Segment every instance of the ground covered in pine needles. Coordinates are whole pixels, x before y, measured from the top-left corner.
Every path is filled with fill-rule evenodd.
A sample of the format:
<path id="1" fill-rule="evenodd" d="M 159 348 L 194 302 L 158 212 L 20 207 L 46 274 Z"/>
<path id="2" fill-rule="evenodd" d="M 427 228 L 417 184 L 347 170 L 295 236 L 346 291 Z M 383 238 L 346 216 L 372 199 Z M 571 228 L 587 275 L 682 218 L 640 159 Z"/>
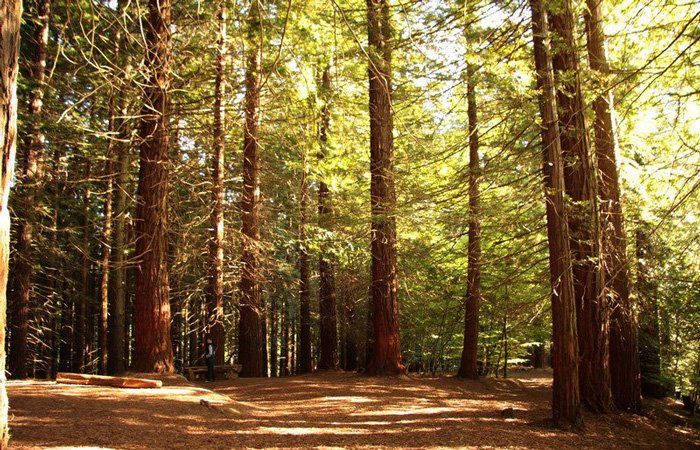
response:
<path id="1" fill-rule="evenodd" d="M 700 448 L 700 434 L 662 419 L 616 414 L 597 416 L 585 415 L 586 429 L 579 433 L 558 431 L 548 423 L 551 374 L 545 371 L 534 371 L 506 380 L 467 381 L 451 378 L 370 378 L 348 373 L 327 373 L 272 379 L 238 379 L 199 386 L 189 384 L 181 377 L 167 377 L 163 389 L 122 389 L 91 386 L 61 385 L 49 382 L 29 381 L 9 381 L 11 441 L 12 448 L 80 447 L 103 448 L 183 448 L 272 447 L 286 448 L 381 447 L 405 448 L 454 447 L 575 448 Z"/>

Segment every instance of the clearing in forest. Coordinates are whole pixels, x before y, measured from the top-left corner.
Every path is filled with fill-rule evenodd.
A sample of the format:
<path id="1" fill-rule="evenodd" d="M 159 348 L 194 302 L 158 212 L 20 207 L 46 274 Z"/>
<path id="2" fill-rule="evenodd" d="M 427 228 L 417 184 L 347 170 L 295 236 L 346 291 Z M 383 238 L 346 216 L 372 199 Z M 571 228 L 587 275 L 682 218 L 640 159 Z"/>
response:
<path id="1" fill-rule="evenodd" d="M 582 433 L 563 432 L 549 427 L 551 384 L 551 372 L 533 371 L 508 380 L 469 381 L 444 377 L 371 378 L 349 373 L 324 373 L 283 378 L 239 379 L 206 384 L 207 389 L 189 384 L 179 377 L 166 378 L 163 389 L 126 389 L 64 385 L 35 381 L 13 381 L 8 384 L 11 408 L 12 448 L 67 447 L 130 448 L 190 448 L 268 447 L 291 448 L 329 447 L 360 447 L 427 448 L 431 447 L 604 448 L 698 448 L 700 436 L 693 431 L 643 417 L 619 414 L 586 417 L 586 430 Z"/>

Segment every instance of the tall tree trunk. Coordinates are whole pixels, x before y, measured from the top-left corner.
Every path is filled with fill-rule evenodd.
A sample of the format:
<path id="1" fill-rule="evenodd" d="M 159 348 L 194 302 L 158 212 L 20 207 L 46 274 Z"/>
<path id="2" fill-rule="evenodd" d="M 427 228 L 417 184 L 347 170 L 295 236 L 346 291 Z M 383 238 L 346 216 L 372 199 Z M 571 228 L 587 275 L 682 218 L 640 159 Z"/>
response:
<path id="1" fill-rule="evenodd" d="M 259 3 L 255 0 L 251 4 L 248 20 L 248 44 L 250 48 L 248 55 L 245 82 L 246 89 L 244 105 L 245 119 L 243 161 L 243 188 L 241 209 L 243 242 L 241 258 L 241 272 L 240 288 L 241 294 L 239 328 L 239 360 L 242 365 L 241 377 L 258 377 L 262 374 L 261 298 L 259 282 L 259 266 L 258 247 L 260 238 L 259 221 L 260 194 L 259 187 L 258 139 L 260 88 L 260 60 L 259 37 L 261 30 Z"/>
<path id="2" fill-rule="evenodd" d="M 306 240 L 306 229 L 308 197 L 307 172 L 305 154 L 302 157 L 302 169 L 299 202 L 299 211 L 300 209 L 298 238 L 299 240 L 298 258 L 299 278 L 299 341 L 297 367 L 297 373 L 307 373 L 313 371 L 311 348 L 311 328 L 310 305 L 310 283 L 309 258 Z"/>
<path id="3" fill-rule="evenodd" d="M 334 268 L 334 262 L 328 258 L 327 249 L 322 247 L 319 257 L 319 273 L 320 277 L 319 296 L 320 330 L 320 357 L 317 369 L 338 369 L 338 355 L 337 348 L 338 344 L 336 306 L 336 294 Z M 323 72 L 321 82 L 321 95 L 323 103 L 321 114 L 321 120 L 319 137 L 320 145 L 319 160 L 322 161 L 326 157 L 328 142 L 328 134 L 330 122 L 330 109 L 331 87 L 330 68 L 326 67 Z M 318 185 L 318 208 L 319 226 L 327 230 L 330 228 L 330 221 L 332 214 L 330 192 L 327 184 L 321 175 Z"/>
<path id="4" fill-rule="evenodd" d="M 624 411 L 638 412 L 641 408 L 641 391 L 638 352 L 638 343 L 636 321 L 630 299 L 630 284 L 626 237 L 620 191 L 618 164 L 616 157 L 616 142 L 613 121 L 613 92 L 603 84 L 598 90 L 598 94 L 593 102 L 595 117 L 594 126 L 598 176 L 598 196 L 600 201 L 603 265 L 606 284 L 604 294 L 608 300 L 610 315 L 609 358 L 610 379 L 613 402 L 617 408 Z M 585 15 L 588 54 L 590 66 L 599 79 L 603 80 L 610 72 L 606 55 L 601 0 L 586 0 L 587 7 Z"/>
<path id="5" fill-rule="evenodd" d="M 342 309 L 345 313 L 345 326 L 346 330 L 345 343 L 345 347 L 344 351 L 345 355 L 345 361 L 344 370 L 349 371 L 355 371 L 358 367 L 357 334 L 355 316 L 355 305 L 350 295 L 346 295 L 345 300 L 342 305 Z"/>
<path id="6" fill-rule="evenodd" d="M 367 0 L 368 32 L 370 60 L 368 72 L 369 82 L 371 201 L 372 217 L 371 230 L 372 278 L 371 284 L 373 339 L 372 358 L 367 367 L 368 374 L 400 374 L 406 372 L 401 360 L 398 306 L 398 286 L 396 270 L 396 220 L 395 216 L 396 196 L 394 182 L 393 118 L 391 73 L 392 31 L 390 20 L 389 0 Z"/>
<path id="7" fill-rule="evenodd" d="M 223 183 L 224 179 L 225 137 L 225 112 L 223 104 L 225 93 L 226 81 L 225 77 L 227 50 L 227 35 L 226 26 L 227 12 L 225 2 L 222 0 L 219 11 L 219 31 L 217 49 L 216 75 L 214 101 L 214 120 L 213 127 L 214 157 L 212 161 L 212 209 L 211 216 L 212 234 L 209 244 L 209 280 L 207 301 L 209 318 L 209 332 L 216 349 L 215 360 L 216 364 L 224 364 L 224 349 L 225 339 L 223 301 L 223 270 L 224 258 L 223 251 L 224 229 L 224 196 Z"/>
<path id="8" fill-rule="evenodd" d="M 481 300 L 480 285 L 480 261 L 481 255 L 480 232 L 479 183 L 481 174 L 478 152 L 479 148 L 475 88 L 475 69 L 473 64 L 468 64 L 467 69 L 467 97 L 469 142 L 469 213 L 467 291 L 465 307 L 464 338 L 461 362 L 458 375 L 465 378 L 479 378 L 477 361 L 479 325 L 479 305 Z"/>
<path id="9" fill-rule="evenodd" d="M 575 312 L 576 308 L 571 264 L 569 232 L 564 199 L 564 167 L 561 149 L 551 56 L 549 48 L 547 16 L 541 0 L 530 0 L 532 16 L 532 27 L 537 84 L 540 91 L 539 103 L 542 126 L 541 136 L 544 159 L 543 176 L 545 192 L 552 308 L 553 338 L 552 364 L 553 368 L 553 418 L 556 425 L 578 427 L 582 425 L 578 377 L 578 347 Z"/>
<path id="10" fill-rule="evenodd" d="M 149 81 L 144 90 L 145 95 L 140 130 L 140 165 L 137 195 L 136 250 L 139 265 L 136 275 L 136 292 L 134 308 L 134 323 L 135 343 L 134 370 L 145 372 L 169 373 L 174 371 L 174 364 L 170 333 L 169 282 L 167 260 L 167 220 L 169 117 L 168 105 L 170 46 L 171 0 L 149 0 L 149 12 L 146 27 L 146 66 L 149 72 Z"/>
<path id="11" fill-rule="evenodd" d="M 12 284 L 13 298 L 12 312 L 9 371 L 13 378 L 27 378 L 27 344 L 29 312 L 31 298 L 34 260 L 33 250 L 34 232 L 38 218 L 37 211 L 40 207 L 39 196 L 43 182 L 44 133 L 42 123 L 45 74 L 51 10 L 51 0 L 36 0 L 34 10 L 35 16 L 31 18 L 33 24 L 29 42 L 32 58 L 28 75 L 32 86 L 29 105 L 28 138 L 22 147 L 21 190 L 23 208 L 19 211 L 19 215 Z"/>
<path id="12" fill-rule="evenodd" d="M 17 131 L 17 93 L 18 60 L 22 6 L 20 0 L 5 0 L 0 7 L 0 69 L 0 142 L 2 146 L 2 152 L 0 156 L 0 448 L 7 448 L 9 438 L 8 421 L 8 401 L 6 393 L 6 377 L 5 373 L 6 353 L 6 333 L 7 287 L 9 268 L 10 240 L 10 217 L 8 201 L 14 171 Z"/>
<path id="13" fill-rule="evenodd" d="M 608 360 L 608 322 L 605 298 L 602 294 L 602 271 L 600 267 L 600 234 L 594 170 L 590 154 L 585 119 L 585 107 L 582 96 L 577 48 L 574 36 L 575 20 L 571 0 L 564 0 L 558 8 L 550 12 L 551 25 L 556 50 L 553 55 L 553 68 L 557 83 L 557 95 L 561 144 L 565 163 L 564 178 L 567 195 L 570 199 L 567 214 L 570 233 L 573 264 L 574 287 L 577 309 L 577 327 L 579 346 L 579 378 L 581 401 L 593 412 L 607 412 L 612 406 Z"/>

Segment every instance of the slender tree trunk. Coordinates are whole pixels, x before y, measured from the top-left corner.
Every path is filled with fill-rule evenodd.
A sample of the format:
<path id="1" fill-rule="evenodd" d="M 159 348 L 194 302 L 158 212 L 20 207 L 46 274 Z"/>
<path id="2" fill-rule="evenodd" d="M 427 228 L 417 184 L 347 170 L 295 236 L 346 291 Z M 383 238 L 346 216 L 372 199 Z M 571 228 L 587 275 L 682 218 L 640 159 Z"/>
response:
<path id="1" fill-rule="evenodd" d="M 262 355 L 262 377 L 269 377 L 269 361 L 268 338 L 268 313 L 267 302 L 264 297 L 260 299 L 262 303 L 261 310 L 261 335 L 262 343 L 261 341 Z"/>
<path id="2" fill-rule="evenodd" d="M 559 132 L 551 57 L 549 48 L 547 16 L 541 0 L 530 0 L 535 63 L 538 88 L 540 92 L 539 106 L 542 125 L 541 137 L 544 157 L 543 178 L 545 191 L 550 275 L 552 293 L 553 347 L 552 361 L 553 371 L 553 418 L 556 425 L 578 427 L 582 425 L 578 377 L 578 346 L 575 313 L 576 304 L 574 295 L 569 242 L 569 232 L 564 201 L 564 171 Z"/>
<path id="3" fill-rule="evenodd" d="M 73 336 L 73 360 L 72 371 L 84 373 L 86 364 L 87 348 L 89 342 L 87 325 L 88 321 L 88 300 L 90 296 L 90 238 L 91 234 L 90 219 L 90 203 L 91 191 L 89 181 L 91 177 L 91 163 L 88 158 L 85 162 L 84 182 L 85 184 L 85 190 L 83 194 L 83 208 L 82 239 L 81 250 L 82 256 L 80 292 L 75 303 L 75 320 Z"/>
<path id="4" fill-rule="evenodd" d="M 349 294 L 347 295 L 343 304 L 343 309 L 345 313 L 346 329 L 347 331 L 345 343 L 345 365 L 344 370 L 349 371 L 355 371 L 358 367 L 357 333 L 356 326 L 357 326 L 355 318 L 356 313 L 354 303 Z"/>
<path id="5" fill-rule="evenodd" d="M 328 258 L 327 249 L 322 247 L 319 257 L 319 274 L 320 278 L 319 295 L 320 330 L 320 357 L 317 369 L 338 369 L 338 354 L 337 350 L 338 342 L 337 328 L 334 262 Z M 327 151 L 330 116 L 331 83 L 330 68 L 326 67 L 323 72 L 321 83 L 321 95 L 323 102 L 319 138 L 320 143 L 319 162 L 325 158 Z M 321 175 L 318 185 L 318 210 L 319 226 L 327 230 L 330 228 L 330 221 L 332 214 L 330 192 L 327 184 Z"/>
<path id="6" fill-rule="evenodd" d="M 224 257 L 223 253 L 224 227 L 224 196 L 223 183 L 224 179 L 225 137 L 225 112 L 223 104 L 225 93 L 226 81 L 225 77 L 227 50 L 227 35 L 226 26 L 227 12 L 224 0 L 219 8 L 219 29 L 214 102 L 214 124 L 213 128 L 214 156 L 212 163 L 212 210 L 211 214 L 212 234 L 209 244 L 209 282 L 207 299 L 209 319 L 209 332 L 216 348 L 215 360 L 216 364 L 224 364 L 224 347 L 225 339 L 223 301 L 223 271 Z"/>
<path id="7" fill-rule="evenodd" d="M 8 401 L 6 393 L 6 377 L 5 373 L 6 353 L 6 333 L 7 287 L 9 268 L 10 240 L 10 217 L 8 200 L 14 171 L 17 131 L 17 93 L 18 60 L 22 6 L 20 0 L 5 0 L 0 7 L 0 28 L 2 32 L 0 36 L 0 140 L 2 152 L 0 159 L 0 448 L 7 448 L 9 438 L 8 423 Z"/>
<path id="8" fill-rule="evenodd" d="M 309 258 L 306 240 L 306 229 L 308 196 L 307 173 L 305 155 L 302 155 L 302 167 L 299 208 L 300 209 L 299 228 L 298 236 L 299 236 L 298 264 L 299 268 L 299 339 L 297 373 L 307 373 L 313 371 L 311 348 L 311 328 L 310 305 L 310 283 Z"/>
<path id="9" fill-rule="evenodd" d="M 372 358 L 366 370 L 370 374 L 400 374 L 406 372 L 401 360 L 398 307 L 398 286 L 396 270 L 396 220 L 395 216 L 396 196 L 394 182 L 393 118 L 391 72 L 392 30 L 390 21 L 389 0 L 367 0 L 368 32 L 370 58 L 368 74 L 369 78 L 370 141 L 371 157 L 371 202 L 372 216 L 371 231 L 372 283 L 371 287 L 373 336 Z"/>
<path id="10" fill-rule="evenodd" d="M 283 301 L 281 312 L 281 343 L 280 354 L 282 359 L 280 363 L 280 376 L 286 376 L 290 375 L 290 357 L 289 353 L 290 345 L 289 320 L 288 303 L 285 298 Z"/>
<path id="11" fill-rule="evenodd" d="M 32 57 L 29 72 L 29 80 L 32 86 L 29 104 L 28 138 L 22 148 L 22 163 L 20 180 L 22 185 L 21 194 L 23 208 L 17 212 L 19 216 L 12 282 L 13 286 L 12 292 L 13 300 L 12 311 L 9 370 L 13 378 L 27 378 L 27 344 L 29 313 L 32 289 L 34 257 L 33 252 L 34 233 L 38 219 L 39 197 L 43 182 L 44 134 L 42 124 L 44 114 L 43 110 L 44 86 L 51 7 L 51 0 L 36 0 L 29 45 Z"/>
<path id="12" fill-rule="evenodd" d="M 468 243 L 468 258 L 467 291 L 465 307 L 465 315 L 464 340 L 460 367 L 457 375 L 466 378 L 479 378 L 477 361 L 479 325 L 479 305 L 481 300 L 480 285 L 480 261 L 481 255 L 480 232 L 479 182 L 481 176 L 478 150 L 479 150 L 475 88 L 475 67 L 470 63 L 467 68 L 467 97 L 469 141 L 469 216 Z"/>
<path id="13" fill-rule="evenodd" d="M 270 370 L 270 376 L 274 377 L 278 376 L 279 357 L 278 350 L 278 299 L 276 295 L 271 296 L 270 309 L 270 318 L 269 322 L 270 338 L 269 346 L 270 350 L 269 352 Z"/>
<path id="14" fill-rule="evenodd" d="M 259 5 L 257 1 L 253 1 L 250 8 L 248 22 L 248 43 L 251 47 L 248 54 L 245 84 L 246 88 L 244 105 L 245 117 L 243 163 L 242 224 L 243 243 L 241 259 L 242 271 L 240 283 L 241 298 L 240 305 L 239 336 L 239 360 L 242 365 L 241 377 L 259 377 L 262 372 L 262 321 L 261 297 L 258 272 L 259 268 L 258 245 L 260 239 L 259 220 L 260 195 L 259 188 L 258 137 L 259 119 L 260 85 L 260 61 L 259 36 L 261 29 Z"/>
<path id="15" fill-rule="evenodd" d="M 603 84 L 599 88 L 597 97 L 593 101 L 595 116 L 594 126 L 598 176 L 598 196 L 600 200 L 603 262 L 606 284 L 604 294 L 608 300 L 610 313 L 609 362 L 612 397 L 617 408 L 624 411 L 638 412 L 641 408 L 641 394 L 638 352 L 638 343 L 636 321 L 630 299 L 630 284 L 626 237 L 620 192 L 618 164 L 616 157 L 616 143 L 613 119 L 613 93 Z M 585 15 L 588 54 L 590 66 L 599 79 L 603 79 L 611 73 L 606 57 L 601 0 L 587 0 L 587 7 Z"/>
<path id="16" fill-rule="evenodd" d="M 149 81 L 144 90 L 145 97 L 140 128 L 140 165 L 137 195 L 136 250 L 139 265 L 136 275 L 136 292 L 134 308 L 134 323 L 135 343 L 134 370 L 145 372 L 169 373 L 174 371 L 174 364 L 170 333 L 169 282 L 167 260 L 167 222 L 169 119 L 168 105 L 170 46 L 171 0 L 149 0 L 149 12 L 146 27 L 146 66 L 149 71 Z"/>
<path id="17" fill-rule="evenodd" d="M 570 200 L 567 213 L 570 232 L 573 263 L 574 289 L 577 305 L 577 328 L 579 344 L 579 378 L 581 401 L 593 412 L 607 412 L 612 405 L 608 359 L 608 320 L 605 298 L 602 294 L 603 274 L 600 264 L 600 234 L 596 187 L 596 178 L 590 153 L 585 120 L 585 107 L 582 96 L 577 48 L 574 36 L 575 20 L 571 0 L 564 0 L 558 8 L 550 12 L 551 26 L 557 49 L 553 55 L 553 68 L 557 83 L 557 95 L 561 144 L 565 163 L 564 174 L 566 192 Z"/>

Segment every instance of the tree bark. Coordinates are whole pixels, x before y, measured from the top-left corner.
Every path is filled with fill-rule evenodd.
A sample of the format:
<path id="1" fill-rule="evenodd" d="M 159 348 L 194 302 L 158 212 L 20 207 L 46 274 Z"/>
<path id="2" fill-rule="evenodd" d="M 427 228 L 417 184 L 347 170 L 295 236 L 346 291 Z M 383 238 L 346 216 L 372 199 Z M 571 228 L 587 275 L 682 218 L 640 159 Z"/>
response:
<path id="1" fill-rule="evenodd" d="M 8 200 L 14 171 L 17 131 L 17 93 L 18 60 L 22 6 L 20 0 L 5 0 L 0 7 L 0 69 L 0 142 L 2 149 L 0 157 L 0 448 L 7 448 L 9 438 L 8 419 L 8 399 L 6 393 L 6 377 L 5 373 L 6 353 L 6 341 L 7 286 L 9 269 L 10 239 L 10 217 Z"/>
<path id="2" fill-rule="evenodd" d="M 395 216 L 396 196 L 394 182 L 393 118 L 391 72 L 392 30 L 390 21 L 389 0 L 367 0 L 368 33 L 370 61 L 368 70 L 369 84 L 371 200 L 372 219 L 371 226 L 372 282 L 371 286 L 373 341 L 372 358 L 367 367 L 367 374 L 403 374 L 406 370 L 401 361 L 396 264 L 396 220 Z"/>
<path id="3" fill-rule="evenodd" d="M 550 11 L 551 26 L 557 50 L 553 53 L 553 68 L 557 83 L 557 96 L 561 145 L 565 164 L 564 177 L 566 192 L 570 201 L 567 213 L 571 242 L 574 284 L 577 309 L 577 327 L 579 346 L 579 378 L 581 401 L 593 412 L 607 412 L 612 405 L 608 359 L 608 319 L 605 298 L 602 294 L 603 274 L 600 265 L 600 229 L 596 191 L 596 178 L 591 158 L 585 120 L 585 107 L 582 95 L 577 47 L 574 36 L 575 20 L 571 0 L 564 0 L 556 10 Z"/>
<path id="4" fill-rule="evenodd" d="M 91 234 L 90 219 L 90 203 L 91 191 L 90 187 L 91 169 L 91 163 L 90 159 L 86 159 L 84 173 L 83 214 L 81 251 L 82 255 L 82 263 L 80 273 L 81 280 L 80 284 L 81 288 L 79 295 L 75 302 L 75 313 L 73 337 L 73 353 L 72 372 L 84 372 L 86 363 L 87 350 L 87 346 L 90 340 L 86 338 L 88 334 L 88 300 L 90 296 L 90 238 Z"/>
<path id="5" fill-rule="evenodd" d="M 465 307 L 464 338 L 461 360 L 458 377 L 477 379 L 479 375 L 477 362 L 478 346 L 479 322 L 479 307 L 481 299 L 480 284 L 481 273 L 480 266 L 481 251 L 480 238 L 480 226 L 479 185 L 481 174 L 478 150 L 479 146 L 477 120 L 477 111 L 475 91 L 475 69 L 473 64 L 469 64 L 467 68 L 467 96 L 469 143 L 469 212 L 467 292 Z"/>
<path id="6" fill-rule="evenodd" d="M 302 169 L 299 200 L 299 230 L 298 234 L 299 244 L 298 256 L 299 276 L 299 341 L 297 365 L 297 373 L 307 373 L 313 370 L 311 346 L 310 289 L 309 257 L 306 240 L 306 229 L 308 197 L 307 171 L 305 157 L 305 153 L 302 157 Z"/>
<path id="7" fill-rule="evenodd" d="M 223 253 L 224 231 L 224 196 L 223 183 L 224 179 L 225 137 L 225 112 L 223 104 L 225 93 L 226 81 L 225 77 L 227 50 L 227 36 L 226 25 L 227 13 L 225 1 L 221 1 L 219 12 L 219 32 L 217 46 L 216 74 L 214 100 L 213 145 L 214 158 L 212 160 L 212 209 L 211 216 L 212 234 L 209 244 L 209 273 L 208 296 L 209 332 L 216 348 L 215 362 L 218 366 L 224 363 L 224 349 L 225 339 L 223 301 L 223 271 L 224 257 Z"/>
<path id="8" fill-rule="evenodd" d="M 530 0 L 535 63 L 539 96 L 539 106 L 542 125 L 541 136 L 544 159 L 543 170 L 543 179 L 545 192 L 552 308 L 553 336 L 552 364 L 553 368 L 553 397 L 552 406 L 554 423 L 560 426 L 580 427 L 582 423 L 579 392 L 578 371 L 578 347 L 575 312 L 576 308 L 571 264 L 569 231 L 564 200 L 564 166 L 562 158 L 551 57 L 549 48 L 547 15 L 541 0 Z"/>
<path id="9" fill-rule="evenodd" d="M 28 377 L 27 366 L 27 344 L 29 313 L 32 292 L 34 257 L 34 233 L 38 219 L 37 210 L 41 207 L 39 196 L 43 185 L 44 147 L 45 138 L 42 123 L 44 114 L 43 106 L 45 75 L 51 6 L 50 0 L 36 0 L 34 11 L 35 16 L 31 18 L 32 23 L 29 46 L 32 58 L 28 75 L 32 87 L 30 95 L 29 110 L 28 138 L 22 147 L 22 164 L 20 178 L 21 186 L 20 190 L 22 209 L 18 211 L 18 220 L 16 248 L 16 255 L 13 259 L 14 265 L 12 281 L 13 286 L 12 293 L 13 298 L 12 313 L 9 370 L 12 378 L 24 378 Z"/>
<path id="10" fill-rule="evenodd" d="M 603 262 L 605 285 L 604 291 L 610 313 L 609 358 L 610 379 L 613 402 L 617 408 L 624 411 L 638 412 L 641 408 L 641 394 L 636 321 L 630 299 L 630 284 L 626 237 L 620 191 L 613 112 L 613 92 L 603 84 L 593 102 L 595 117 L 594 126 L 598 176 L 598 196 L 600 200 Z M 596 76 L 604 82 L 610 71 L 606 55 L 601 0 L 587 0 L 587 9 L 584 16 L 586 28 L 588 54 L 590 66 Z"/>
<path id="11" fill-rule="evenodd" d="M 338 341 L 336 307 L 336 295 L 334 265 L 333 261 L 329 259 L 326 248 L 322 247 L 319 257 L 319 274 L 320 278 L 319 295 L 320 330 L 320 357 L 317 369 L 329 369 L 334 370 L 338 368 Z M 330 74 L 330 68 L 326 67 L 322 74 L 320 94 L 323 102 L 319 135 L 320 151 L 318 155 L 319 163 L 327 156 L 328 136 L 330 121 L 331 79 Z M 332 214 L 330 191 L 327 184 L 321 174 L 318 184 L 318 213 L 319 227 L 329 231 Z"/>
<path id="12" fill-rule="evenodd" d="M 257 1 L 251 3 L 248 20 L 248 43 L 251 47 L 248 55 L 245 82 L 246 89 L 244 104 L 245 119 L 243 161 L 243 186 L 241 211 L 243 242 L 241 258 L 241 272 L 240 289 L 241 293 L 239 331 L 239 360 L 242 365 L 241 377 L 259 377 L 262 373 L 261 299 L 258 273 L 259 267 L 258 244 L 260 239 L 259 220 L 260 195 L 259 188 L 258 137 L 259 119 L 260 83 L 260 61 L 259 34 L 261 29 L 259 5 Z"/>
<path id="13" fill-rule="evenodd" d="M 149 12 L 146 27 L 146 66 L 149 72 L 149 79 L 144 91 L 144 103 L 140 128 L 140 167 L 137 193 L 136 250 L 139 265 L 136 275 L 136 290 L 134 310 L 134 322 L 135 344 L 134 369 L 143 372 L 170 373 L 174 371 L 174 364 L 170 333 L 169 282 L 167 260 L 167 223 L 169 116 L 168 105 L 170 46 L 171 0 L 149 0 Z"/>

